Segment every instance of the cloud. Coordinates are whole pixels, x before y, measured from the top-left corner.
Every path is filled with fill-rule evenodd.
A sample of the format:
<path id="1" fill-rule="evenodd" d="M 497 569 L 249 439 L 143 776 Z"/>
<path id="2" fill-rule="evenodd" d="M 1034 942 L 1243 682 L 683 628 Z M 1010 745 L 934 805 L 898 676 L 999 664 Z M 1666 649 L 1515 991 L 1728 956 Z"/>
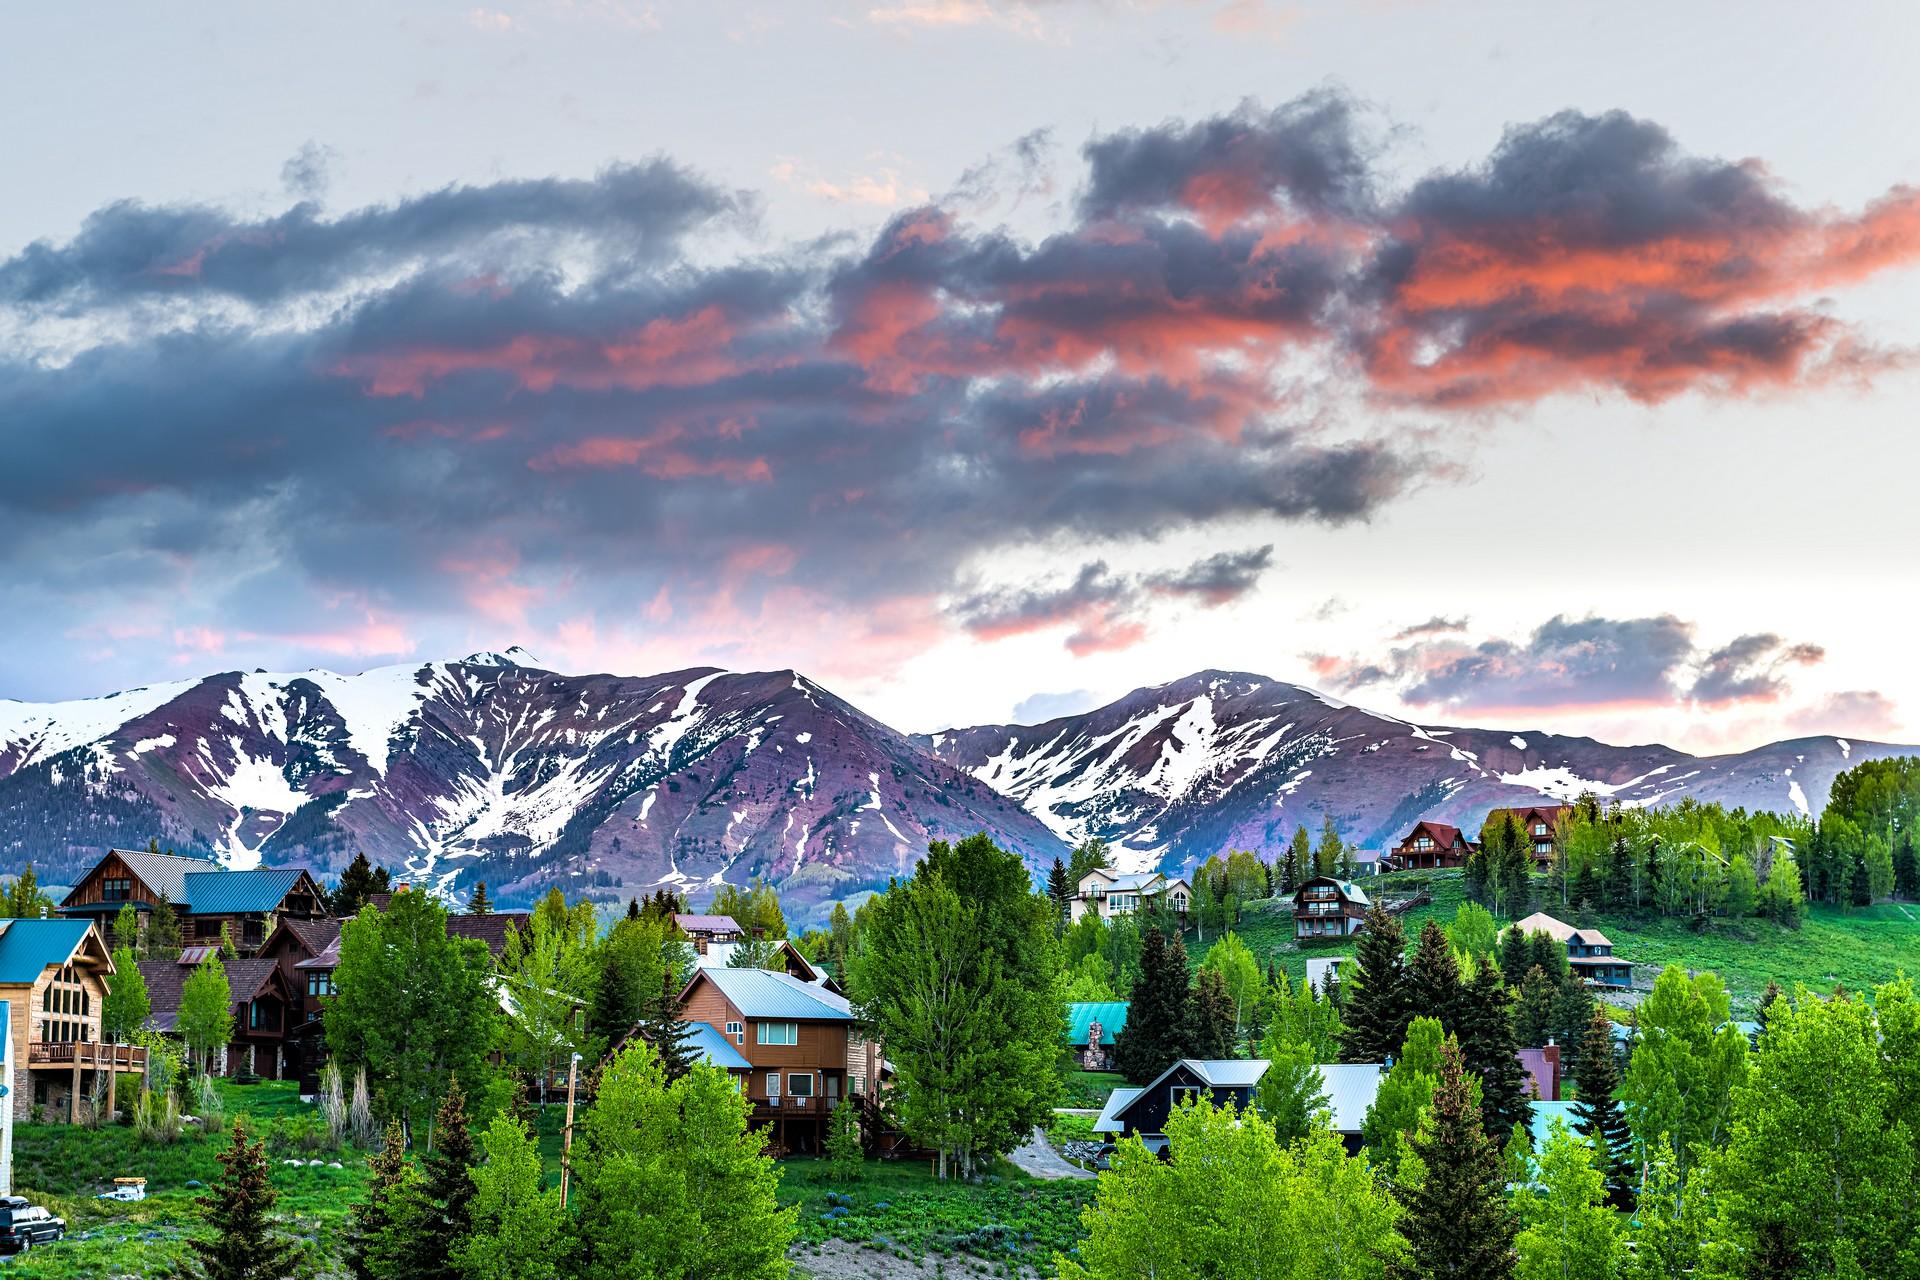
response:
<path id="1" fill-rule="evenodd" d="M 281 171 L 282 185 L 288 194 L 301 201 L 319 201 L 324 195 L 331 179 L 331 171 L 338 158 L 338 153 L 334 148 L 309 140 L 283 164 Z"/>
<path id="2" fill-rule="evenodd" d="M 1790 693 L 1789 669 L 1820 663 L 1826 654 L 1819 645 L 1789 642 L 1771 633 L 1747 634 L 1712 649 L 1697 646 L 1694 625 L 1668 614 L 1634 619 L 1554 616 L 1521 641 L 1494 637 L 1474 643 L 1454 637 L 1467 623 L 1439 617 L 1401 630 L 1385 657 L 1305 655 L 1316 678 L 1339 690 L 1389 686 L 1408 705 L 1481 712 L 1563 709 L 1640 708 L 1688 704 L 1717 708 L 1748 702 L 1776 702 Z"/>
<path id="3" fill-rule="evenodd" d="M 1012 712 L 1013 723 L 1035 724 L 1061 717 L 1080 714 L 1101 705 L 1101 698 L 1090 690 L 1079 689 L 1071 691 L 1035 693 L 1017 703 Z"/>
<path id="4" fill-rule="evenodd" d="M 1835 352 L 1870 346 L 1798 302 L 1913 256 L 1912 195 L 1899 189 L 1856 215 L 1789 204 L 1758 166 L 1689 158 L 1658 127 L 1625 117 L 1563 116 L 1512 130 L 1485 164 L 1391 188 L 1370 112 L 1335 90 L 1091 139 L 1077 198 L 1038 240 L 967 222 L 958 206 L 1042 189 L 1046 138 L 1033 134 L 944 199 L 913 202 L 870 235 L 740 249 L 756 200 L 661 157 L 593 174 L 456 185 L 338 212 L 317 205 L 326 164 L 307 150 L 287 170 L 300 201 L 265 217 L 202 204 L 113 203 L 0 261 L 0 522 L 0 611 L 58 638 L 134 610 L 152 614 L 156 631 L 288 639 L 353 632 L 411 643 L 505 622 L 626 653 L 670 644 L 752 660 L 753 644 L 792 645 L 794 615 L 836 620 L 848 663 L 895 659 L 952 635 L 1059 626 L 1077 653 L 1137 643 L 1153 602 L 1221 603 L 1248 592 L 1271 563 L 1269 549 L 1218 552 L 1178 571 L 1111 562 L 1085 578 L 983 590 L 980 569 L 1010 550 L 1214 538 L 1233 526 L 1367 521 L 1435 471 L 1391 414 L 1355 433 L 1292 373 L 1304 362 L 1339 396 L 1421 404 L 1437 413 L 1597 386 L 1636 396 L 1746 390 L 1761 376 L 1721 340 L 1785 325 Z M 1692 687 L 1650 647 L 1677 624 L 1586 621 L 1520 643 L 1409 636 L 1404 661 L 1327 659 L 1342 680 L 1376 669 L 1434 704 Z M 1700 676 L 1702 698 L 1778 676 L 1798 659 L 1729 654 Z M 1772 370 L 1815 375 L 1813 346 Z"/>
<path id="5" fill-rule="evenodd" d="M 1881 693 L 1867 690 L 1849 690 L 1832 694 L 1815 704 L 1795 712 L 1788 720 L 1790 731 L 1802 735 L 1850 734 L 1865 737 L 1882 737 L 1899 733 L 1902 722 L 1895 704 Z"/>

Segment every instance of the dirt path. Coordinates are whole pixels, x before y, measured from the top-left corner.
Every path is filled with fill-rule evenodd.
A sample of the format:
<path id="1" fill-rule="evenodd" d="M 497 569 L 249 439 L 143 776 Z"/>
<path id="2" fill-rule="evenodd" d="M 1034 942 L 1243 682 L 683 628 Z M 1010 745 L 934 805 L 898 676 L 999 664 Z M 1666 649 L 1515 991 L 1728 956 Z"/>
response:
<path id="1" fill-rule="evenodd" d="M 903 1259 L 883 1251 L 839 1240 L 829 1240 L 816 1249 L 810 1246 L 797 1247 L 789 1255 L 796 1276 L 817 1280 L 981 1280 L 999 1274 L 987 1262 L 964 1255 L 922 1260 Z M 1027 1280 L 1037 1275 L 1030 1267 L 1022 1266 L 1018 1274 Z"/>
<path id="2" fill-rule="evenodd" d="M 1011 1152 L 1008 1158 L 1020 1169 L 1033 1177 L 1045 1180 L 1092 1179 L 1096 1177 L 1094 1173 L 1072 1164 L 1059 1154 L 1047 1141 L 1043 1130 L 1036 1128 L 1026 1143 Z"/>

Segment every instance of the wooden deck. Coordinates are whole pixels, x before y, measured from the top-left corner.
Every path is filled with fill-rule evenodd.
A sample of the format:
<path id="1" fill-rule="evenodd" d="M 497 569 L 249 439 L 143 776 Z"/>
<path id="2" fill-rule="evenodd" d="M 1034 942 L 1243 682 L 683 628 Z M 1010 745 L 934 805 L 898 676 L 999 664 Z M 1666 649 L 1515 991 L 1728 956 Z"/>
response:
<path id="1" fill-rule="evenodd" d="M 29 1068 L 108 1069 L 123 1073 L 144 1072 L 148 1065 L 148 1049 L 143 1046 L 94 1042 L 36 1042 L 29 1044 Z"/>

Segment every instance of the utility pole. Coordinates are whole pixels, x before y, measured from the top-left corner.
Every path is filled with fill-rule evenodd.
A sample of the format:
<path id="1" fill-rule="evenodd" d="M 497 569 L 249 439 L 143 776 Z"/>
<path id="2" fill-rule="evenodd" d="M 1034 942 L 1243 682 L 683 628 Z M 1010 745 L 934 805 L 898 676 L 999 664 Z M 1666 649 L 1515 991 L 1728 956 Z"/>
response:
<path id="1" fill-rule="evenodd" d="M 581 1060 L 580 1053 L 574 1053 L 571 1057 L 569 1068 L 569 1078 L 561 1160 L 560 1207 L 564 1211 L 568 1203 L 570 1173 L 570 1151 L 573 1134 L 578 1067 Z"/>

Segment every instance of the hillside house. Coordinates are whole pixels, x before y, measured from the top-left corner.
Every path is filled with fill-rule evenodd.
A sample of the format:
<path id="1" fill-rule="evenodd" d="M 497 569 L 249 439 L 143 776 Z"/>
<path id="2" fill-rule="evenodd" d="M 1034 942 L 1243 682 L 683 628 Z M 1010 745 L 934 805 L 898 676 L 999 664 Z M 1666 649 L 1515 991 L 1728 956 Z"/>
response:
<path id="1" fill-rule="evenodd" d="M 697 955 L 704 956 L 712 944 L 732 944 L 745 938 L 745 932 L 730 916 L 709 914 L 675 913 L 672 917 L 673 922 L 687 937 Z"/>
<path id="2" fill-rule="evenodd" d="M 846 999 L 822 985 L 804 982 L 785 972 L 758 969 L 698 968 L 680 995 L 687 1021 L 709 1027 L 747 1065 L 744 1071 L 728 1056 L 720 1064 L 741 1079 L 753 1107 L 752 1122 L 770 1126 L 773 1144 L 788 1151 L 819 1152 L 823 1147 L 828 1116 L 844 1096 L 867 1097 L 876 1089 L 883 1067 L 878 1045 L 865 1039 Z"/>
<path id="3" fill-rule="evenodd" d="M 58 908 L 63 916 L 99 921 L 103 935 L 123 907 L 132 904 L 144 933 L 156 904 L 163 896 L 180 921 L 182 940 L 188 944 L 218 945 L 224 925 L 241 955 L 257 954 L 281 919 L 315 920 L 327 917 L 326 896 L 306 868 L 262 868 L 240 871 L 222 870 L 206 859 L 111 849 L 69 892 Z"/>
<path id="4" fill-rule="evenodd" d="M 1321 875 L 1306 881 L 1294 893 L 1295 938 L 1301 942 L 1350 936 L 1361 931 L 1370 903 L 1368 895 L 1355 883 Z"/>
<path id="5" fill-rule="evenodd" d="M 1131 914 L 1150 901 L 1156 901 L 1184 919 L 1191 901 L 1191 887 L 1183 877 L 1170 879 L 1156 872 L 1120 873 L 1108 868 L 1096 868 L 1082 877 L 1068 903 L 1069 919 L 1076 922 L 1090 912 L 1104 919 Z"/>
<path id="6" fill-rule="evenodd" d="M 1067 1005 L 1067 1028 L 1065 1044 L 1080 1069 L 1092 1071 L 1110 1070 L 1116 1038 L 1125 1027 L 1129 1008 L 1129 1001 L 1111 1002 L 1074 1002 Z"/>
<path id="7" fill-rule="evenodd" d="M 1270 1063 L 1266 1059 L 1212 1060 L 1181 1059 L 1143 1088 L 1115 1088 L 1093 1129 L 1113 1141 L 1123 1136 L 1139 1135 L 1151 1151 L 1166 1151 L 1165 1125 L 1172 1110 L 1186 1098 L 1205 1099 L 1217 1106 L 1229 1103 L 1240 1109 L 1247 1106 Z M 1361 1129 L 1386 1071 L 1384 1064 L 1322 1064 L 1318 1068 L 1331 1113 L 1331 1126 L 1351 1153 L 1362 1147 Z"/>
<path id="8" fill-rule="evenodd" d="M 780 970 L 807 984 L 823 983 L 835 992 L 844 994 L 843 990 L 826 971 L 806 959 L 790 940 L 780 939 L 775 942 L 775 957 Z M 705 951 L 695 951 L 695 965 L 699 968 L 732 968 L 739 948 L 745 944 L 745 940 L 711 941 Z"/>
<path id="9" fill-rule="evenodd" d="M 1524 933 L 1543 932 L 1566 946 L 1569 967 L 1592 987 L 1627 988 L 1632 986 L 1631 963 L 1613 955 L 1613 944 L 1598 930 L 1571 926 L 1543 912 L 1536 912 L 1512 926 Z"/>
<path id="10" fill-rule="evenodd" d="M 1513 819 L 1529 842 L 1537 864 L 1544 869 L 1551 864 L 1559 827 L 1563 817 L 1572 811 L 1573 806 L 1565 804 L 1541 805 L 1491 809 L 1482 825 L 1495 824 L 1508 817 Z"/>
<path id="11" fill-rule="evenodd" d="M 31 1122 L 36 1113 L 77 1122 L 96 1097 L 109 1114 L 117 1105 L 115 1073 L 145 1071 L 148 1057 L 145 1047 L 103 1043 L 101 1014 L 114 969 L 104 941 L 91 921 L 59 919 L 0 919 L 0 999 L 10 1002 L 13 1078 L 6 1082 L 15 1122 Z"/>
<path id="12" fill-rule="evenodd" d="M 1388 855 L 1391 870 L 1436 869 L 1457 868 L 1464 865 L 1474 846 L 1456 826 L 1424 819 L 1417 823 Z"/>
<path id="13" fill-rule="evenodd" d="M 298 1007 L 292 989 L 275 959 L 243 958 L 222 963 L 230 990 L 234 1027 L 232 1039 L 206 1067 L 210 1074 L 278 1079 L 287 1074 L 283 1047 Z M 176 961 L 144 961 L 138 966 L 147 984 L 150 1003 L 149 1028 L 177 1038 L 178 1019 L 184 988 L 201 959 L 188 950 Z"/>
<path id="14" fill-rule="evenodd" d="M 321 1019 L 324 997 L 332 993 L 331 968 L 321 972 L 300 968 L 304 964 L 329 953 L 337 965 L 337 948 L 342 922 L 335 920 L 300 921 L 283 919 L 261 949 L 260 957 L 272 961 L 279 969 L 291 999 L 285 1035 L 282 1042 L 282 1077 L 300 1080 L 302 1094 L 318 1093 L 319 1073 L 326 1057 L 324 1029 Z"/>

